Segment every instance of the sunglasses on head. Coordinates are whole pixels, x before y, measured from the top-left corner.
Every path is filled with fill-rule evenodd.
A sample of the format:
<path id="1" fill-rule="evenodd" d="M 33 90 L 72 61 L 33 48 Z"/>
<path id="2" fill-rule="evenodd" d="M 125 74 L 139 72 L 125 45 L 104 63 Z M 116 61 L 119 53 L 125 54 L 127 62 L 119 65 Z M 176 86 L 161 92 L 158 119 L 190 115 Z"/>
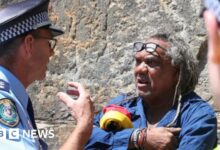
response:
<path id="1" fill-rule="evenodd" d="M 157 44 L 152 42 L 146 43 L 139 42 L 135 42 L 133 46 L 133 50 L 136 52 L 143 51 L 141 50 L 146 50 L 148 52 L 152 52 L 156 51 L 156 50 L 158 47 L 166 51 L 168 51 L 166 49 Z"/>

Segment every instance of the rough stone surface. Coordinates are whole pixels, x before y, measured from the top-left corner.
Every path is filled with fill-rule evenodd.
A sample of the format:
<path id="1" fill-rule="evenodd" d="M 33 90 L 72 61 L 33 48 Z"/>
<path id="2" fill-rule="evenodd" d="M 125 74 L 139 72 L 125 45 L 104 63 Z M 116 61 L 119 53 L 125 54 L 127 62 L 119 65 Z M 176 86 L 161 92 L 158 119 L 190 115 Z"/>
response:
<path id="1" fill-rule="evenodd" d="M 66 91 L 66 85 L 68 81 L 76 81 L 81 82 L 88 86 L 95 101 L 96 111 L 100 110 L 106 103 L 111 98 L 122 92 L 134 91 L 133 74 L 132 70 L 134 61 L 133 59 L 132 44 L 136 41 L 143 41 L 146 37 L 159 31 L 168 32 L 173 32 L 184 39 L 199 60 L 199 71 L 201 72 L 199 82 L 196 90 L 201 96 L 212 104 L 213 100 L 209 88 L 207 76 L 206 54 L 207 52 L 206 35 L 203 20 L 198 17 L 202 7 L 201 0 L 106 0 L 51 0 L 50 11 L 50 17 L 56 25 L 61 26 L 65 31 L 65 35 L 58 38 L 59 42 L 55 50 L 55 54 L 48 66 L 47 78 L 43 81 L 38 81 L 31 85 L 28 90 L 33 101 L 38 125 L 43 128 L 53 128 L 56 135 L 54 139 L 47 139 L 50 149 L 57 149 L 69 135 L 74 127 L 74 120 L 68 112 L 68 109 L 60 102 L 56 96 L 57 91 Z M 1 0 L 0 5 L 10 2 L 9 0 Z"/>

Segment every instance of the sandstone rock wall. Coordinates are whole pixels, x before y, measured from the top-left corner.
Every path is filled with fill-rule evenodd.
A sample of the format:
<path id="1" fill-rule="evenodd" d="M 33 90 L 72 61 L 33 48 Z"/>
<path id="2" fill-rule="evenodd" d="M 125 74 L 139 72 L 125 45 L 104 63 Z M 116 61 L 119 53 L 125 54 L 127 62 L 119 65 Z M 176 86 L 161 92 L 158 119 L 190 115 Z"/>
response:
<path id="1" fill-rule="evenodd" d="M 95 101 L 96 111 L 100 110 L 109 99 L 121 92 L 126 92 L 134 90 L 133 78 L 133 74 L 132 70 L 134 61 L 133 59 L 132 44 L 136 41 L 143 41 L 146 37 L 159 31 L 168 32 L 173 32 L 177 35 L 184 38 L 186 42 L 199 60 L 199 70 L 201 73 L 198 85 L 196 91 L 204 98 L 212 103 L 212 97 L 210 93 L 207 76 L 206 55 L 207 50 L 206 37 L 206 32 L 202 18 L 198 17 L 202 7 L 201 0 L 51 0 L 50 11 L 50 16 L 56 25 L 61 26 L 65 31 L 65 35 L 58 38 L 59 42 L 55 50 L 55 54 L 50 63 L 48 68 L 47 77 L 44 81 L 38 81 L 31 85 L 28 90 L 33 101 L 37 120 L 39 128 L 54 128 L 56 136 L 52 139 L 47 139 L 50 145 L 50 149 L 57 149 L 74 127 L 74 121 L 69 113 L 67 108 L 59 101 L 55 94 L 59 91 L 65 91 L 67 81 L 76 81 L 84 83 L 89 87 L 92 96 Z M 7 2 L 7 0 L 1 0 L 1 5 Z"/>

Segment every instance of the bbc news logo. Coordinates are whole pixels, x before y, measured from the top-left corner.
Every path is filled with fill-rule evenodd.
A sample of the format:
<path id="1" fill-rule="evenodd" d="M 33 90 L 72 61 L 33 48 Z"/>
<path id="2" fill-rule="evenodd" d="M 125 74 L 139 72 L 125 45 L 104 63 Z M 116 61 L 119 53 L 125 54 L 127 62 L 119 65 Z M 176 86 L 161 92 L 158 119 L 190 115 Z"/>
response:
<path id="1" fill-rule="evenodd" d="M 55 137 L 54 130 L 52 129 L 48 129 L 36 130 L 32 129 L 34 130 L 21 130 L 17 128 L 11 129 L 11 128 L 9 129 L 0 129 L 0 139 L 8 139 L 15 140 L 19 139 L 18 140 L 22 137 L 35 138 L 45 138 L 43 139 L 49 138 L 53 138 Z"/>

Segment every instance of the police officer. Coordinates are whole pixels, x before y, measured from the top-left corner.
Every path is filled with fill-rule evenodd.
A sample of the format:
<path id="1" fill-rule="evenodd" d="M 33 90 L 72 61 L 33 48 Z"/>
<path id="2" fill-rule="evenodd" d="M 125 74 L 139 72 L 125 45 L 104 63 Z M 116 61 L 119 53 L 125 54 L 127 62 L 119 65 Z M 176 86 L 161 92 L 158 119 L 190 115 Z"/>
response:
<path id="1" fill-rule="evenodd" d="M 47 149 L 47 146 L 40 138 L 24 135 L 24 131 L 37 130 L 36 124 L 34 120 L 33 108 L 28 95 L 25 89 L 34 81 L 44 79 L 49 59 L 54 53 L 53 49 L 56 45 L 57 40 L 53 38 L 64 33 L 63 31 L 55 27 L 53 27 L 48 17 L 48 0 L 27 0 L 9 5 L 0 10 L 0 132 L 0 149 L 11 149 L 28 150 Z M 76 128 L 65 143 L 62 148 L 66 150 L 71 149 L 83 149 L 83 145 L 85 144 L 91 133 L 93 113 L 93 106 L 89 94 L 81 84 L 72 82 L 68 85 L 76 88 L 68 93 L 78 96 L 78 101 L 73 101 L 66 93 L 58 93 L 58 95 L 63 102 L 69 107 L 72 115 L 77 120 L 77 124 Z M 10 136 L 13 134 L 17 133 L 18 137 Z"/>

